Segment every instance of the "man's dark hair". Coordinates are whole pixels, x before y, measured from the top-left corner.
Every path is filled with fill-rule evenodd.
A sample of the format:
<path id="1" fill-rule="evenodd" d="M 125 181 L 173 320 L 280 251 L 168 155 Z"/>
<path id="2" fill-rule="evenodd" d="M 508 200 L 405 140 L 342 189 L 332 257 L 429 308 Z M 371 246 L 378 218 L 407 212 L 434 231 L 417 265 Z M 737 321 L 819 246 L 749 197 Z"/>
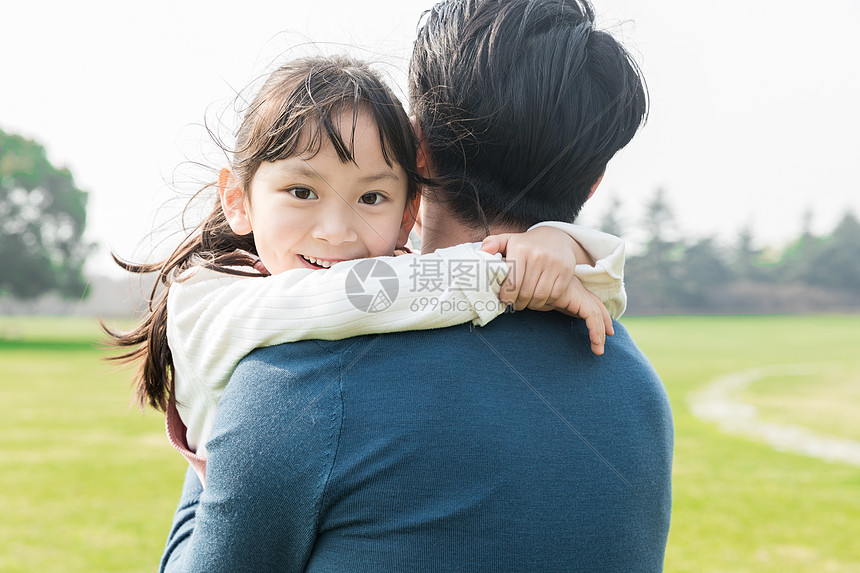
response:
<path id="1" fill-rule="evenodd" d="M 472 229 L 502 224 L 524 227 L 542 220 L 574 220 L 612 156 L 630 141 L 647 116 L 647 94 L 641 72 L 626 50 L 610 34 L 593 28 L 594 12 L 587 0 L 446 0 L 424 14 L 410 65 L 409 93 L 412 110 L 423 129 L 438 186 L 429 198 L 445 201 L 452 215 Z"/>

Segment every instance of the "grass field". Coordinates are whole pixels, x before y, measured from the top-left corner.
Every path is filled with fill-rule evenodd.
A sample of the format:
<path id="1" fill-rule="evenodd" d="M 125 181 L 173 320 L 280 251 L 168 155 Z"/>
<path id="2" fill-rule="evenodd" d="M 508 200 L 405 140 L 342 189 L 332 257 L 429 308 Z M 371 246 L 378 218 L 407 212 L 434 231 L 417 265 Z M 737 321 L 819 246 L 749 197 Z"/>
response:
<path id="1" fill-rule="evenodd" d="M 776 317 L 693 317 L 631 318 L 624 321 L 663 379 L 673 406 L 676 434 L 673 517 L 665 570 L 678 572 L 719 571 L 768 573 L 821 572 L 859 572 L 860 564 L 860 468 L 828 463 L 799 455 L 779 453 L 748 439 L 720 434 L 715 426 L 698 421 L 688 412 L 687 395 L 718 376 L 761 366 L 784 364 L 820 364 L 827 373 L 819 393 L 813 389 L 820 382 L 813 376 L 805 390 L 796 387 L 799 380 L 792 378 L 790 392 L 795 396 L 790 412 L 806 411 L 805 416 L 828 430 L 836 430 L 823 420 L 837 418 L 828 408 L 840 402 L 839 413 L 857 396 L 857 385 L 845 386 L 842 380 L 831 381 L 830 373 L 841 370 L 856 380 L 860 365 L 860 316 Z M 779 396 L 782 391 L 776 380 L 762 380 L 769 388 L 750 386 L 749 394 Z M 860 405 L 855 400 L 846 437 L 856 436 L 860 424 Z M 838 388 L 846 392 L 841 396 L 827 395 Z M 769 410 L 761 416 L 784 416 Z M 814 394 L 820 401 L 806 399 Z"/>
<path id="2" fill-rule="evenodd" d="M 780 423 L 801 424 L 820 432 L 860 440 L 860 357 L 860 317 L 688 317 L 628 318 L 623 321 L 662 376 L 672 401 L 676 430 L 673 518 L 666 561 L 666 572 L 860 572 L 860 468 L 775 451 L 750 439 L 721 434 L 716 427 L 691 416 L 686 397 L 720 375 L 758 367 L 785 364 L 811 364 L 821 374 L 764 378 L 743 391 L 742 398 L 758 407 L 761 417 Z M 97 346 L 99 331 L 95 322 L 78 319 L 0 318 L 0 568 L 2 572 L 154 571 L 179 493 L 185 463 L 167 445 L 160 416 L 141 412 L 130 405 L 129 370 L 117 371 L 99 359 L 106 353 Z"/>
<path id="3" fill-rule="evenodd" d="M 0 319 L 0 517 L 0 572 L 107 572 L 155 571 L 178 497 L 184 464 L 165 442 L 162 417 L 150 412 L 143 414 L 130 404 L 129 371 L 119 372 L 99 359 L 105 354 L 98 348 L 99 328 L 93 320 L 67 319 Z"/>
<path id="4" fill-rule="evenodd" d="M 796 424 L 824 434 L 844 437 L 860 442 L 860 389 L 860 360 L 846 361 L 838 364 L 822 364 L 815 374 L 805 373 L 797 375 L 765 377 L 740 394 L 744 401 L 755 406 L 761 418 L 778 424 Z"/>

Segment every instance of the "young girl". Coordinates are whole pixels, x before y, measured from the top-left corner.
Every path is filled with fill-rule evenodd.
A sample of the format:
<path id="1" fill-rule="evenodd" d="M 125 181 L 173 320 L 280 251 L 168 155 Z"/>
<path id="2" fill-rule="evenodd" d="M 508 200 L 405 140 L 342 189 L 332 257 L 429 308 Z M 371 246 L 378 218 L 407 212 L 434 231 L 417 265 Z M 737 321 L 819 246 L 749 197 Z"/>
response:
<path id="1" fill-rule="evenodd" d="M 418 208 L 420 186 L 433 184 L 420 176 L 416 164 L 416 141 L 407 116 L 396 98 L 367 66 L 344 57 L 300 59 L 273 72 L 248 108 L 237 134 L 231 169 L 222 170 L 218 185 L 219 198 L 212 212 L 164 262 L 144 265 L 117 262 L 134 273 L 157 272 L 162 291 L 153 290 L 148 314 L 138 327 L 127 334 L 108 330 L 117 345 L 133 348 L 116 359 L 139 360 L 137 395 L 140 402 L 167 412 L 168 435 L 204 481 L 205 448 L 219 399 L 235 365 L 254 348 L 305 339 L 339 339 L 363 334 L 443 327 L 469 322 L 482 326 L 506 310 L 498 295 L 510 269 L 499 255 L 482 251 L 479 244 L 460 245 L 425 255 L 409 254 L 393 257 L 395 250 L 408 251 L 406 244 Z M 613 331 L 603 300 L 617 318 L 626 302 L 620 276 L 624 248 L 617 238 L 555 222 L 518 235 L 487 238 L 486 249 L 519 253 L 516 262 L 526 274 L 501 297 L 521 308 L 554 309 L 587 319 L 594 350 L 602 354 L 603 332 Z M 573 237 L 583 242 L 599 264 L 577 266 L 574 253 L 581 252 Z M 593 296 L 573 276 L 575 270 L 600 297 Z M 549 235 L 557 246 L 546 246 Z"/>

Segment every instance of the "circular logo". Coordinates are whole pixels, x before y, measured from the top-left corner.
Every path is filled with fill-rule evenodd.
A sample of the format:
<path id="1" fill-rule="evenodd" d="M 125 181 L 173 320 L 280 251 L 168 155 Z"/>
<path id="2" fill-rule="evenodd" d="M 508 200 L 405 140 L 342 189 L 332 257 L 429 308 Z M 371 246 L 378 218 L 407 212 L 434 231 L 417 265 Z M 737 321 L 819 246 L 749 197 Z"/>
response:
<path id="1" fill-rule="evenodd" d="M 399 289 L 399 282 L 396 274 L 392 267 L 383 261 L 376 259 L 367 259 L 359 262 L 351 269 L 346 278 L 345 285 L 347 297 L 354 307 L 364 312 L 375 313 L 386 309 L 391 306 L 396 299 Z"/>

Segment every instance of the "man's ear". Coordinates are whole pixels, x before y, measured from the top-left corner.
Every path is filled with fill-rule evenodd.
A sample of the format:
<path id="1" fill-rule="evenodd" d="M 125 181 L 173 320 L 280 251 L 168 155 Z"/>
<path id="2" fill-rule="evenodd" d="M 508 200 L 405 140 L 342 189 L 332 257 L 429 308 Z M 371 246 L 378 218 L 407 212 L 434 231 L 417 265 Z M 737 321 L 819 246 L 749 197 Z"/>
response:
<path id="1" fill-rule="evenodd" d="M 426 141 L 422 126 L 418 121 L 416 117 L 410 116 L 410 122 L 414 132 L 418 141 L 418 146 L 416 152 L 416 166 L 419 175 L 425 178 L 430 178 L 429 156 L 426 145 Z"/>
<path id="2" fill-rule="evenodd" d="M 420 192 L 417 192 L 412 200 L 408 202 L 404 211 L 399 233 L 398 235 L 396 247 L 402 247 L 408 242 L 410 232 L 414 225 L 420 206 L 421 196 Z"/>
<path id="3" fill-rule="evenodd" d="M 589 199 L 593 196 L 601 182 L 605 174 L 605 168 L 604 170 L 601 174 L 597 180 L 592 186 L 589 195 L 587 199 Z"/>
<path id="4" fill-rule="evenodd" d="M 219 187 L 219 192 L 222 209 L 226 219 L 232 231 L 238 235 L 248 235 L 252 230 L 252 226 L 245 199 L 245 195 L 239 187 L 230 185 L 234 183 L 232 175 L 228 185 Z"/>

